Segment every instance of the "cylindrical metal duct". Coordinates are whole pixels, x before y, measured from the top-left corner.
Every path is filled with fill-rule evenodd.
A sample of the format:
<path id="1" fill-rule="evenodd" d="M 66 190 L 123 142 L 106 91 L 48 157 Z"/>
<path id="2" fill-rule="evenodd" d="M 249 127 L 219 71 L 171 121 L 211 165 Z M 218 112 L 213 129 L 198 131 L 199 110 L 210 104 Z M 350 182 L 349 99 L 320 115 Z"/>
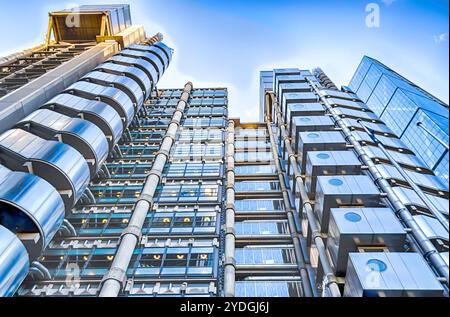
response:
<path id="1" fill-rule="evenodd" d="M 188 82 L 185 86 L 182 94 L 167 130 L 166 134 L 162 141 L 160 149 L 154 160 L 152 168 L 148 175 L 139 199 L 136 204 L 128 226 L 123 230 L 117 252 L 109 270 L 103 278 L 99 297 L 117 297 L 124 285 L 126 280 L 126 273 L 134 251 L 141 238 L 142 228 L 149 210 L 151 210 L 156 189 L 161 179 L 164 167 L 168 160 L 170 151 L 173 144 L 190 95 L 193 88 L 193 84 Z"/>

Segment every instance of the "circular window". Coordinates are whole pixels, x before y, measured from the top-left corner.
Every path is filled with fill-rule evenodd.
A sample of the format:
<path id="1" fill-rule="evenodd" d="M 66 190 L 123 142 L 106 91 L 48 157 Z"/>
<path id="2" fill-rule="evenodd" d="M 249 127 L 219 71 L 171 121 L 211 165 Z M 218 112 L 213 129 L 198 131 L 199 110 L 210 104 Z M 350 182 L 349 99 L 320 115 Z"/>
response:
<path id="1" fill-rule="evenodd" d="M 303 122 L 309 122 L 312 120 L 309 118 L 305 117 L 301 117 L 299 120 Z"/>
<path id="2" fill-rule="evenodd" d="M 325 153 L 319 153 L 318 155 L 317 153 L 317 158 L 322 159 L 329 159 L 330 157 L 331 156 Z"/>
<path id="3" fill-rule="evenodd" d="M 345 219 L 351 222 L 357 222 L 361 221 L 362 218 L 361 217 L 359 214 L 353 212 L 349 212 L 344 215 Z"/>
<path id="4" fill-rule="evenodd" d="M 315 139 L 319 138 L 320 135 L 317 133 L 309 133 L 307 136 L 310 138 Z"/>
<path id="5" fill-rule="evenodd" d="M 338 186 L 343 185 L 343 181 L 339 179 L 335 178 L 331 179 L 330 178 L 329 182 L 331 185 Z"/>
<path id="6" fill-rule="evenodd" d="M 382 261 L 377 259 L 370 259 L 367 263 L 367 265 L 371 271 L 382 272 L 386 270 L 387 269 L 387 265 Z"/>

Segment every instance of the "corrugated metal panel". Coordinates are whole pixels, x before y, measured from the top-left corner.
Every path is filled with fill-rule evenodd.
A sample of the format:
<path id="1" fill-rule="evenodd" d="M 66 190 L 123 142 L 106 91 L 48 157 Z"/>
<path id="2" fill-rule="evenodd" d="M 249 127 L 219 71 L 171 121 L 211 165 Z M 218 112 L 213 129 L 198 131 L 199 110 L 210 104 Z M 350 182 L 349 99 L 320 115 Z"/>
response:
<path id="1" fill-rule="evenodd" d="M 152 84 L 147 75 L 140 69 L 136 67 L 117 64 L 111 63 L 106 62 L 97 66 L 96 69 L 102 71 L 118 75 L 123 75 L 128 77 L 134 80 L 140 86 L 142 91 L 144 92 L 146 97 L 151 95 Z"/>
<path id="2" fill-rule="evenodd" d="M 12 129 L 0 135 L 0 157 L 3 161 L 5 165 L 11 169 L 19 171 L 31 171 L 36 175 L 44 179 L 54 186 L 57 190 L 62 192 L 66 208 L 71 208 L 80 198 L 87 186 L 90 178 L 89 168 L 85 160 L 78 151 L 63 143 L 45 140 L 34 135 L 26 131 L 18 129 Z"/>
<path id="3" fill-rule="evenodd" d="M 65 212 L 63 201 L 56 189 L 45 180 L 32 174 L 20 172 L 13 172 L 0 165 L 0 172 L 5 176 L 0 179 L 0 203 L 2 207 L 0 210 L 0 224 L 17 234 L 24 233 L 35 233 L 39 234 L 40 238 L 29 252 L 32 257 L 36 256 L 45 248 L 56 233 L 63 221 Z"/>
<path id="4" fill-rule="evenodd" d="M 80 79 L 86 81 L 91 82 L 105 86 L 112 86 L 118 88 L 128 95 L 133 102 L 136 106 L 136 113 L 144 101 L 144 92 L 139 84 L 134 80 L 128 77 L 120 75 L 98 71 L 94 71 L 85 75 Z"/>
<path id="5" fill-rule="evenodd" d="M 83 75 L 105 60 L 117 51 L 117 43 L 102 43 L 76 57 L 56 68 L 17 90 L 1 98 L 0 99 L 0 133 L 12 128 L 17 122 L 42 106 L 47 101 L 76 81 Z"/>
<path id="6" fill-rule="evenodd" d="M 44 105 L 43 108 L 48 108 L 60 113 L 73 117 L 80 117 L 93 123 L 99 127 L 108 139 L 110 151 L 119 140 L 123 131 L 123 125 L 120 116 L 112 107 L 105 103 L 100 101 L 87 99 L 73 95 L 64 93 L 56 96 Z"/>
<path id="7" fill-rule="evenodd" d="M 18 123 L 16 127 L 24 129 L 38 136 L 48 140 L 58 140 L 71 146 L 83 155 L 90 167 L 91 177 L 94 177 L 107 157 L 109 148 L 106 137 L 100 129 L 94 124 L 88 121 L 78 118 L 72 118 L 56 112 L 46 109 L 39 109 Z"/>
<path id="8" fill-rule="evenodd" d="M 146 52 L 138 51 L 136 50 L 126 49 L 121 51 L 119 54 L 128 57 L 142 58 L 146 60 L 151 63 L 157 72 L 158 74 L 158 80 L 160 79 L 164 71 L 164 67 L 160 60 L 153 54 Z"/>
<path id="9" fill-rule="evenodd" d="M 92 83 L 85 82 L 79 81 L 72 85 L 67 88 L 65 92 L 69 93 L 74 94 L 81 97 L 86 98 L 93 100 L 100 100 L 108 104 L 116 110 L 122 119 L 124 127 L 122 128 L 125 130 L 131 122 L 134 116 L 135 112 L 132 100 L 128 97 L 125 93 L 118 89 L 113 87 L 107 87 Z"/>
<path id="10" fill-rule="evenodd" d="M 0 225 L 0 297 L 12 297 L 28 273 L 29 267 L 29 260 L 27 252 L 23 244 L 11 231 Z"/>
<path id="11" fill-rule="evenodd" d="M 134 66 L 140 69 L 146 73 L 152 85 L 152 89 L 153 89 L 158 80 L 158 74 L 156 70 L 153 65 L 149 62 L 141 58 L 126 57 L 121 55 L 115 55 L 108 60 L 108 62 L 128 66 Z"/>

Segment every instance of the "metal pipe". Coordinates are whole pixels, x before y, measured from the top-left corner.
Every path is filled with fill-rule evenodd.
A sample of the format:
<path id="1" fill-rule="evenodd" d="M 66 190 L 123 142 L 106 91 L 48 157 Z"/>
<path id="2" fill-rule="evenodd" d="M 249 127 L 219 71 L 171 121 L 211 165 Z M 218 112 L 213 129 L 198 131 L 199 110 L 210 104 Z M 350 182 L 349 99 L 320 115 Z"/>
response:
<path id="1" fill-rule="evenodd" d="M 101 168 L 104 173 L 105 173 L 106 177 L 107 178 L 111 178 L 111 175 L 109 170 L 107 166 L 105 165 L 107 164 L 103 164 Z"/>
<path id="2" fill-rule="evenodd" d="M 91 204 L 95 204 L 96 202 L 95 196 L 93 195 L 92 191 L 88 188 L 86 188 L 83 194 L 84 195 L 86 196 Z"/>
<path id="3" fill-rule="evenodd" d="M 312 203 L 310 201 L 305 188 L 301 174 L 298 168 L 298 164 L 290 141 L 279 105 L 273 92 L 269 92 L 266 94 L 270 95 L 273 108 L 277 117 L 277 121 L 280 129 L 280 133 L 284 142 L 286 150 L 288 154 L 289 160 L 292 167 L 296 184 L 298 186 L 303 204 L 302 209 L 307 218 L 312 234 L 312 238 L 319 253 L 319 259 L 322 265 L 325 277 L 323 285 L 330 290 L 331 296 L 336 297 L 341 297 L 341 293 L 337 284 L 337 281 L 330 264 L 329 259 L 326 253 L 325 245 L 322 238 L 312 207 Z"/>
<path id="4" fill-rule="evenodd" d="M 77 235 L 76 229 L 74 227 L 69 221 L 70 220 L 64 219 L 63 222 L 64 225 L 72 236 L 72 237 L 76 237 Z"/>
<path id="5" fill-rule="evenodd" d="M 234 141 L 235 137 L 234 130 L 234 120 L 229 120 L 228 124 L 226 141 L 227 149 L 226 160 L 227 166 L 226 170 L 227 174 L 226 195 L 225 233 L 225 251 L 224 274 L 224 297 L 235 297 L 235 276 L 236 272 L 235 249 L 235 186 L 235 160 L 234 156 L 235 150 Z"/>
<path id="6" fill-rule="evenodd" d="M 284 175 L 280 165 L 280 161 L 271 124 L 271 120 L 266 116 L 266 122 L 270 140 L 271 146 L 271 150 L 273 154 L 275 167 L 277 172 L 280 185 L 286 210 L 287 218 L 296 257 L 298 269 L 300 273 L 302 282 L 303 290 L 305 297 L 313 297 L 312 287 L 306 267 L 304 258 L 301 249 L 301 245 L 298 237 L 293 214 L 289 198 L 287 189 L 284 182 Z"/>
<path id="7" fill-rule="evenodd" d="M 449 150 L 449 145 L 436 136 L 436 135 L 426 128 L 422 122 L 418 122 L 417 125 L 418 126 L 428 133 L 431 136 L 443 146 L 447 149 L 445 150 Z"/>
<path id="8" fill-rule="evenodd" d="M 398 215 L 403 221 L 408 229 L 409 227 L 413 236 L 416 240 L 423 253 L 422 253 L 425 259 L 430 261 L 436 272 L 445 278 L 448 285 L 449 281 L 449 268 L 442 256 L 439 253 L 435 247 L 422 230 L 406 207 L 401 201 L 393 190 L 389 183 L 378 170 L 375 164 L 367 154 L 364 149 L 354 136 L 346 124 L 329 103 L 327 99 L 320 95 L 320 91 L 316 85 L 308 78 L 306 78 L 322 101 L 330 114 L 331 114 L 336 124 L 340 126 L 346 138 L 346 140 L 352 144 L 360 159 L 368 168 L 369 173 L 371 174 L 375 182 L 386 195 L 387 198 Z"/>
<path id="9" fill-rule="evenodd" d="M 22 51 L 10 54 L 10 55 L 0 57 L 0 67 L 6 67 L 11 64 L 17 61 L 18 59 L 31 56 L 34 53 L 45 49 L 46 48 L 46 44 L 44 43 Z"/>
<path id="10" fill-rule="evenodd" d="M 383 144 L 376 136 L 372 130 L 368 128 L 363 124 L 361 120 L 357 121 L 365 131 L 372 139 L 377 146 L 390 161 L 391 163 L 408 183 L 415 192 L 425 204 L 438 221 L 443 225 L 447 232 L 449 232 L 449 222 L 441 212 L 436 208 L 432 202 L 417 185 L 403 169 L 395 160 L 392 156 L 385 148 Z"/>
<path id="11" fill-rule="evenodd" d="M 142 232 L 142 228 L 148 213 L 152 206 L 155 193 L 162 176 L 163 170 L 169 158 L 169 154 L 176 137 L 177 132 L 193 87 L 192 83 L 188 82 L 185 86 L 165 136 L 162 141 L 159 152 L 156 156 L 151 170 L 147 176 L 142 192 L 136 204 L 128 225 L 122 232 L 117 252 L 109 270 L 105 275 L 102 281 L 99 297 L 117 297 L 124 286 L 126 281 L 126 272 L 129 266 L 134 251 L 141 238 Z"/>
<path id="12" fill-rule="evenodd" d="M 163 41 L 163 34 L 158 32 L 153 36 L 145 41 L 145 44 L 150 45 L 154 45 L 155 43 Z"/>
<path id="13" fill-rule="evenodd" d="M 36 271 L 37 272 L 41 275 L 41 280 L 51 280 L 52 278 L 52 277 L 49 270 L 41 263 L 37 261 L 33 261 L 31 265 L 30 272 Z"/>

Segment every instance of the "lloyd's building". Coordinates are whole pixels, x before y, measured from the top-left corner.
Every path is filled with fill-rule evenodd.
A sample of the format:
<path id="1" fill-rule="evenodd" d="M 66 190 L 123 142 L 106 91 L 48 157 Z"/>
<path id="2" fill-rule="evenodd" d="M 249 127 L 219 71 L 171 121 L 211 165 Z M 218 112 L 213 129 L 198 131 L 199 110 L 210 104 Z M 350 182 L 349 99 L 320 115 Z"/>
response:
<path id="1" fill-rule="evenodd" d="M 129 5 L 105 6 L 81 6 L 76 10 L 51 12 L 46 41 L 40 46 L 0 59 L 0 296 L 52 297 L 131 297 L 135 296 L 274 297 L 448 296 L 449 271 L 448 266 L 448 188 L 349 87 L 338 89 L 322 70 L 278 69 L 261 73 L 261 116 L 259 122 L 245 123 L 228 115 L 227 88 L 199 88 L 190 82 L 177 89 L 158 89 L 156 85 L 170 65 L 174 51 L 164 43 L 161 34 L 147 36 L 143 28 L 132 24 Z"/>

